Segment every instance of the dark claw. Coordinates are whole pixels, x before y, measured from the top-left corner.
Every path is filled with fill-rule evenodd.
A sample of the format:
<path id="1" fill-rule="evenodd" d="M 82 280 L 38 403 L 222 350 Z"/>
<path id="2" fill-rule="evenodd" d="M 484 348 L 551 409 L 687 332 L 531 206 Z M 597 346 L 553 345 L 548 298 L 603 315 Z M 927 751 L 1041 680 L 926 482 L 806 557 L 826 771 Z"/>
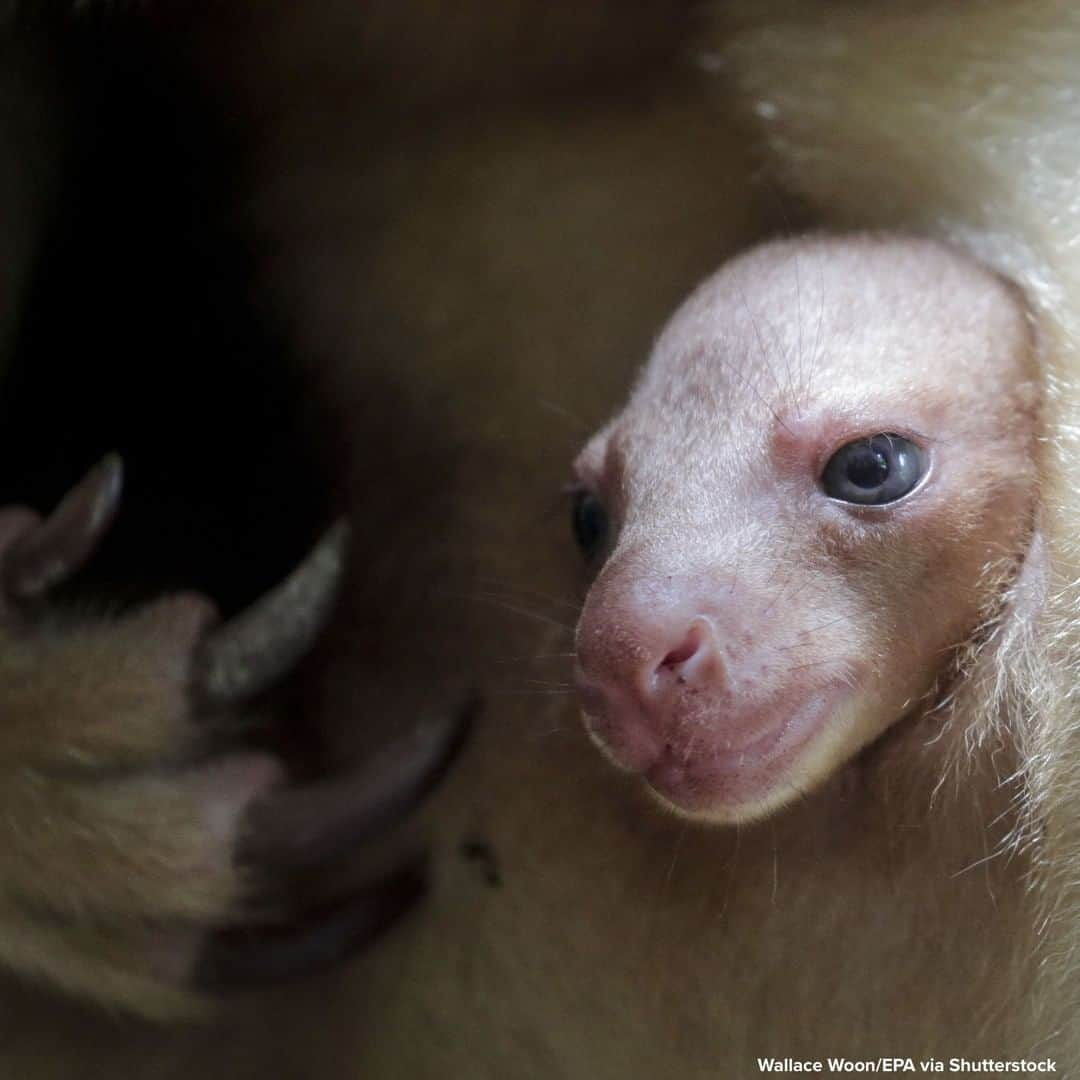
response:
<path id="1" fill-rule="evenodd" d="M 93 553 L 107 532 L 119 507 L 123 484 L 123 465 L 118 454 L 110 453 L 88 472 L 43 522 L 28 530 L 13 543 L 4 560 L 3 584 L 7 594 L 19 599 L 32 599 L 40 596 L 75 573 Z"/>
<path id="2" fill-rule="evenodd" d="M 440 780 L 463 745 L 478 703 L 472 701 L 454 720 L 422 724 L 375 755 L 355 772 L 319 781 L 303 787 L 275 791 L 254 804 L 248 812 L 237 852 L 237 861 L 260 872 L 299 870 L 327 860 L 376 835 L 405 816 Z"/>
<path id="3" fill-rule="evenodd" d="M 332 526 L 303 561 L 283 582 L 204 639 L 196 656 L 194 689 L 198 701 L 210 705 L 230 705 L 249 699 L 278 681 L 307 652 L 328 620 L 342 578 L 349 535 L 348 525 L 343 519 Z"/>
<path id="4" fill-rule="evenodd" d="M 196 984 L 208 989 L 220 989 L 251 987 L 317 973 L 347 959 L 378 935 L 419 900 L 426 890 L 426 875 L 420 866 L 410 866 L 344 902 L 306 912 L 299 920 L 283 925 L 231 929 L 217 932 L 205 946 L 195 977 Z"/>

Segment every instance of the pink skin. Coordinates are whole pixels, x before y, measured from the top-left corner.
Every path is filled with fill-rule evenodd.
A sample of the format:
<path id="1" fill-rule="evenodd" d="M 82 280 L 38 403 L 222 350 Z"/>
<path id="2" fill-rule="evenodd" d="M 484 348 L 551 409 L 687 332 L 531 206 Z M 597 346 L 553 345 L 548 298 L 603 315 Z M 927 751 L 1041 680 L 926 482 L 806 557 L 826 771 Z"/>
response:
<path id="1" fill-rule="evenodd" d="M 588 729 L 616 765 L 642 775 L 662 800 L 681 812 L 715 821 L 743 821 L 763 816 L 819 783 L 925 698 L 950 653 L 985 615 L 1032 537 L 1038 408 L 1033 345 L 1022 302 L 1010 287 L 978 266 L 927 241 L 873 236 L 773 243 L 731 263 L 699 288 L 665 328 L 625 410 L 590 441 L 574 466 L 580 485 L 599 499 L 610 519 L 607 558 L 587 598 L 578 629 L 576 679 Z M 925 473 L 910 493 L 886 506 L 859 506 L 826 496 L 821 474 L 840 446 L 880 433 L 897 433 L 920 447 Z"/>

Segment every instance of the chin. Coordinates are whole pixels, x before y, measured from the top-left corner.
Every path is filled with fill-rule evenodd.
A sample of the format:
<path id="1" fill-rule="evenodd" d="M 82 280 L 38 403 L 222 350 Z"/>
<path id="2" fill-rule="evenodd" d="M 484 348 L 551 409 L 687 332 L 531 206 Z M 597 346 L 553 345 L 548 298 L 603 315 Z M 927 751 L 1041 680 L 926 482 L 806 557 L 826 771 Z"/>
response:
<path id="1" fill-rule="evenodd" d="M 746 747 L 734 751 L 710 744 L 708 730 L 679 751 L 666 743 L 646 764 L 637 741 L 629 747 L 610 740 L 613 725 L 605 725 L 602 733 L 586 715 L 586 724 L 593 740 L 613 763 L 625 771 L 641 776 L 655 801 L 681 818 L 716 825 L 739 825 L 761 820 L 812 793 L 890 725 L 877 702 L 846 687 L 841 696 L 836 692 L 821 692 L 777 722 L 774 728 Z"/>

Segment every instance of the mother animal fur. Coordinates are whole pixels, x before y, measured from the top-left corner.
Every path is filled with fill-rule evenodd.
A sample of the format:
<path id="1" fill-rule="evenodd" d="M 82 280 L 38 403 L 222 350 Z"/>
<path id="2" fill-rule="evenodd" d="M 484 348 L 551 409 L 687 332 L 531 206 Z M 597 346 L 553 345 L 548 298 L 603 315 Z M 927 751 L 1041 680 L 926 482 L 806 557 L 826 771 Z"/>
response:
<path id="1" fill-rule="evenodd" d="M 1019 283 L 1034 312 L 1049 437 L 1036 448 L 1046 576 L 1033 587 L 1047 602 L 1005 621 L 974 663 L 953 708 L 900 725 L 823 786 L 766 823 L 734 833 L 667 825 L 620 787 L 577 761 L 548 775 L 587 786 L 588 794 L 552 803 L 536 771 L 516 792 L 499 783 L 495 762 L 471 766 L 505 796 L 489 825 L 500 849 L 515 852 L 502 911 L 494 904 L 468 969 L 478 988 L 501 989 L 490 1043 L 449 1000 L 448 988 L 379 1012 L 401 1039 L 422 1010 L 441 1035 L 409 1055 L 421 1076 L 464 1019 L 467 1046 L 455 1045 L 450 1060 L 488 1073 L 629 1076 L 752 1076 L 759 1054 L 1010 1057 L 1052 1053 L 1066 1074 L 1075 1058 L 1070 951 L 1075 934 L 1068 896 L 1072 849 L 1074 622 L 1072 419 L 1068 245 L 1076 230 L 1048 225 L 1044 210 L 1068 205 L 1077 102 L 1069 91 L 1069 42 L 1077 41 L 1073 15 L 1056 6 L 1013 8 L 982 4 L 941 13 L 835 17 L 828 29 L 766 27 L 741 40 L 725 59 L 774 135 L 792 177 L 843 224 L 881 225 L 939 235 Z M 989 122 L 1002 78 L 1018 71 L 1029 95 L 1005 97 L 999 124 Z M 375 1062 L 389 1076 L 392 1051 Z"/>
<path id="2" fill-rule="evenodd" d="M 520 731 L 500 732 L 467 764 L 458 782 L 484 791 L 471 799 L 453 787 L 444 806 L 450 821 L 482 820 L 497 849 L 507 853 L 503 889 L 475 920 L 462 910 L 456 886 L 431 922 L 375 959 L 379 984 L 394 987 L 400 963 L 422 966 L 450 941 L 452 971 L 417 998 L 376 1006 L 371 1024 L 386 1037 L 371 1059 L 376 1075 L 393 1075 L 410 1032 L 422 1023 L 430 1035 L 408 1046 L 404 1062 L 418 1075 L 435 1075 L 440 1065 L 479 1075 L 753 1076 L 758 1055 L 1056 1056 L 1066 1074 L 1075 1058 L 1068 875 L 1074 865 L 1071 695 L 1075 672 L 1072 441 L 1068 243 L 1075 231 L 1047 221 L 1070 199 L 1076 105 L 1068 72 L 1076 18 L 1061 6 L 977 4 L 936 12 L 872 10 L 857 18 L 835 7 L 825 30 L 766 21 L 716 58 L 743 87 L 744 100 L 769 122 L 788 175 L 841 223 L 935 233 L 1018 282 L 1035 314 L 1050 437 L 1036 448 L 1047 557 L 1044 606 L 1005 624 L 972 668 L 955 708 L 897 726 L 809 797 L 751 829 L 698 831 L 660 817 L 617 778 L 588 763 L 580 747 L 547 745 L 520 760 Z M 1026 90 L 1015 98 L 994 89 L 1016 77 Z M 466 926 L 475 946 L 453 945 Z"/>

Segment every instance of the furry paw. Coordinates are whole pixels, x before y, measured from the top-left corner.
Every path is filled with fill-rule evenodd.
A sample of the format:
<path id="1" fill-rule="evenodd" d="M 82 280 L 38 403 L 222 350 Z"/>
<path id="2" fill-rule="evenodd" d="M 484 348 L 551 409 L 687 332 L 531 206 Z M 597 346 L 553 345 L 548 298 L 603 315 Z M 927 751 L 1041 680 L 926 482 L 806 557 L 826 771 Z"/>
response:
<path id="1" fill-rule="evenodd" d="M 290 882 L 395 824 L 436 783 L 463 739 L 465 718 L 418 727 L 352 773 L 293 785 L 280 758 L 266 751 L 236 749 L 249 703 L 284 675 L 312 644 L 328 618 L 343 569 L 348 529 L 335 524 L 292 575 L 245 611 L 223 624 L 209 600 L 195 594 L 170 596 L 116 620 L 61 620 L 48 606 L 48 595 L 90 557 L 118 510 L 122 485 L 121 461 L 111 455 L 92 470 L 45 520 L 25 508 L 0 509 L 0 963 L 104 1003 L 162 1019 L 184 1013 L 201 1001 L 199 989 L 260 984 L 314 971 L 351 953 L 412 904 L 424 889 L 421 868 L 408 866 L 340 901 L 313 907 L 296 900 Z"/>

